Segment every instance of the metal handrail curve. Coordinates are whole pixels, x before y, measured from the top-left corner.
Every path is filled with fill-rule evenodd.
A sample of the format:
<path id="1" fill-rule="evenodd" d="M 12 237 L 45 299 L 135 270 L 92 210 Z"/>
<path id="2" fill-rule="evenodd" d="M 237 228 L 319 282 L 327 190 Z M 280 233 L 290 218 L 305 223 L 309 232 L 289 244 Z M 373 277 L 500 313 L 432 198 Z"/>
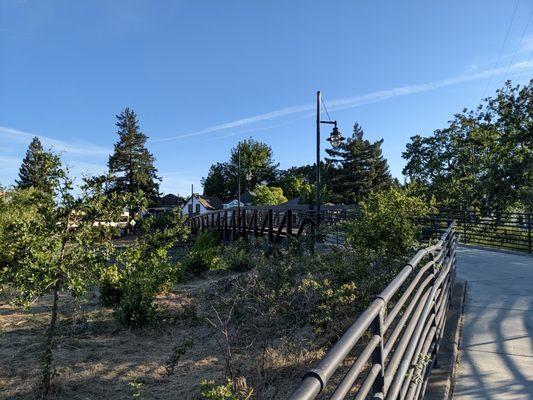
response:
<path id="1" fill-rule="evenodd" d="M 288 400 L 312 400 L 325 390 L 327 384 L 366 333 L 370 332 L 370 338 L 331 395 L 330 399 L 343 399 L 348 394 L 355 395 L 356 400 L 366 399 L 370 393 L 371 399 L 422 399 L 431 369 L 435 362 L 440 340 L 442 336 L 455 275 L 455 251 L 458 238 L 454 228 L 454 223 L 451 223 L 437 243 L 419 251 L 348 329 L 318 364 L 304 375 L 301 383 Z M 391 304 L 396 295 L 400 295 L 395 303 Z M 361 376 L 362 372 L 367 372 L 365 377 Z"/>

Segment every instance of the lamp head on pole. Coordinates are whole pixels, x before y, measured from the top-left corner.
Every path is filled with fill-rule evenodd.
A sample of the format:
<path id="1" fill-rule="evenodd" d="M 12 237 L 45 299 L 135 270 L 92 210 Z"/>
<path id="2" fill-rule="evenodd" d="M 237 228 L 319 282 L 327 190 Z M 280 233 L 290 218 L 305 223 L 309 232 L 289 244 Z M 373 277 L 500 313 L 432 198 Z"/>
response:
<path id="1" fill-rule="evenodd" d="M 344 138 L 341 134 L 337 126 L 336 120 L 334 126 L 329 138 L 326 139 L 331 143 L 332 147 L 336 148 L 339 147 L 344 140 Z"/>

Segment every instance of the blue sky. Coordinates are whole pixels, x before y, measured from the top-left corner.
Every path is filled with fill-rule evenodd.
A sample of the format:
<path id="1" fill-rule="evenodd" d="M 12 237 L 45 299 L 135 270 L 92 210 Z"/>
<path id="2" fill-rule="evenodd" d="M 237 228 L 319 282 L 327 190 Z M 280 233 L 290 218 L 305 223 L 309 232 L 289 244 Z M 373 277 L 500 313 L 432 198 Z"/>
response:
<path id="1" fill-rule="evenodd" d="M 115 115 L 128 105 L 138 113 L 142 130 L 151 138 L 148 143 L 163 181 L 160 189 L 165 193 L 189 194 L 191 182 L 197 190 L 212 163 L 228 160 L 230 149 L 240 140 L 250 137 L 269 143 L 282 168 L 314 162 L 314 106 L 316 90 L 321 90 L 332 118 L 338 120 L 341 131 L 350 135 L 353 123 L 358 120 L 370 140 L 384 139 L 383 149 L 394 176 L 400 177 L 404 162 L 400 156 L 411 135 L 426 134 L 444 126 L 455 112 L 477 105 L 483 96 L 491 95 L 508 78 L 520 84 L 533 77 L 533 0 L 425 1 L 218 1 L 117 1 L 50 1 L 0 0 L 0 184 L 12 185 L 28 143 L 35 134 L 61 154 L 74 175 L 102 173 L 116 138 Z"/>

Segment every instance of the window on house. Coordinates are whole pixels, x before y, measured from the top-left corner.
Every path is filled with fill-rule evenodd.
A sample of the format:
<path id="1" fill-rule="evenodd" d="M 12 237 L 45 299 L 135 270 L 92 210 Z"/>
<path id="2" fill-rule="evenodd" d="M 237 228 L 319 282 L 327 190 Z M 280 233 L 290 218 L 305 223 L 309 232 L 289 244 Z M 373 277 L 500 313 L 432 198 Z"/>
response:
<path id="1" fill-rule="evenodd" d="M 193 212 L 193 206 L 194 205 L 190 204 L 188 206 L 188 212 L 191 213 Z"/>
<path id="2" fill-rule="evenodd" d="M 196 213 L 200 213 L 200 204 L 196 204 Z"/>

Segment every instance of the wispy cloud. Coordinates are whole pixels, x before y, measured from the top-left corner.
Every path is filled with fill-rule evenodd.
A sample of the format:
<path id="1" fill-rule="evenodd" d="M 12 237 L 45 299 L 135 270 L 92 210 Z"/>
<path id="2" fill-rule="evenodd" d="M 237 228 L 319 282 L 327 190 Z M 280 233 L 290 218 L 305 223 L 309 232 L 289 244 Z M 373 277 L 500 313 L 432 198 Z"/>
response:
<path id="1" fill-rule="evenodd" d="M 488 78 L 495 75 L 510 74 L 533 68 L 533 62 L 526 61 L 516 63 L 511 66 L 485 70 L 475 73 L 462 74 L 451 78 L 422 84 L 408 85 L 380 91 L 372 92 L 367 94 L 329 100 L 327 104 L 330 110 L 336 110 L 358 107 L 364 105 L 404 96 L 432 91 L 442 88 L 472 81 Z M 150 140 L 153 142 L 163 142 L 177 140 L 206 134 L 229 129 L 239 128 L 260 122 L 267 121 L 287 116 L 304 113 L 308 113 L 314 110 L 316 104 L 305 104 L 307 105 L 292 106 L 269 112 L 213 126 L 196 131 L 165 138 L 155 139 Z M 270 127 L 264 127 L 257 130 L 263 130 L 270 129 Z M 312 113 L 302 116 L 305 118 L 313 115 Z"/>
<path id="2" fill-rule="evenodd" d="M 45 148 L 52 148 L 53 151 L 61 154 L 63 165 L 68 168 L 71 176 L 78 178 L 85 175 L 91 175 L 103 173 L 106 169 L 106 160 L 110 150 L 106 148 L 89 143 L 77 140 L 68 141 L 55 139 L 50 137 L 27 132 L 7 127 L 0 126 L 0 182 L 5 183 L 14 181 L 28 145 L 35 136 L 39 137 Z"/>
<path id="3" fill-rule="evenodd" d="M 101 156 L 110 154 L 110 149 L 84 142 L 76 141 L 69 142 L 52 138 L 42 135 L 30 133 L 6 127 L 0 126 L 0 139 L 7 139 L 11 141 L 15 141 L 26 144 L 30 142 L 33 137 L 37 136 L 43 143 L 44 147 L 52 147 L 55 151 L 81 155 L 90 155 Z"/>
<path id="4" fill-rule="evenodd" d="M 526 52 L 533 51 L 533 34 L 531 34 L 531 35 L 523 37 L 523 38 L 520 45 L 519 52 Z"/>

